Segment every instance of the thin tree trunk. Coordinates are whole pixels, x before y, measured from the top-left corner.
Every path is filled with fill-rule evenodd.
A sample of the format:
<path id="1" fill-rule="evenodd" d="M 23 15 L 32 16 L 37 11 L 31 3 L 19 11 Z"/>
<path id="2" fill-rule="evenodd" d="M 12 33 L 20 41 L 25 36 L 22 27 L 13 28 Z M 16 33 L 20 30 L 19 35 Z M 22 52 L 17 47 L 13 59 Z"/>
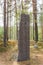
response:
<path id="1" fill-rule="evenodd" d="M 8 0 L 7 1 L 7 42 L 8 40 Z"/>
<path id="2" fill-rule="evenodd" d="M 33 16 L 35 27 L 35 40 L 37 43 L 38 39 L 38 31 L 37 20 L 37 0 L 32 0 L 33 6 Z"/>
<path id="3" fill-rule="evenodd" d="M 10 41 L 11 39 L 11 10 L 10 11 Z M 10 1 L 10 6 L 11 4 L 11 0 Z M 10 8 L 11 9 L 11 5 Z"/>
<path id="4" fill-rule="evenodd" d="M 15 1 L 15 10 L 16 22 L 16 37 L 18 41 L 18 28 L 17 17 L 17 9 L 16 0 Z"/>
<path id="5" fill-rule="evenodd" d="M 33 41 L 34 39 L 34 21 L 33 23 Z"/>
<path id="6" fill-rule="evenodd" d="M 6 30 L 7 32 L 6 21 L 6 0 L 4 0 L 4 47 L 8 46 L 7 45 L 7 37 Z"/>
<path id="7" fill-rule="evenodd" d="M 41 23 L 42 35 L 42 41 L 43 41 L 43 14 L 40 15 L 42 16 L 41 18 L 42 20 L 41 19 Z M 43 13 L 43 0 L 42 1 L 42 6 L 41 4 L 42 8 L 41 6 L 41 12 Z"/>
<path id="8" fill-rule="evenodd" d="M 42 37 L 42 42 L 43 40 L 43 14 L 41 14 L 41 25 Z"/>

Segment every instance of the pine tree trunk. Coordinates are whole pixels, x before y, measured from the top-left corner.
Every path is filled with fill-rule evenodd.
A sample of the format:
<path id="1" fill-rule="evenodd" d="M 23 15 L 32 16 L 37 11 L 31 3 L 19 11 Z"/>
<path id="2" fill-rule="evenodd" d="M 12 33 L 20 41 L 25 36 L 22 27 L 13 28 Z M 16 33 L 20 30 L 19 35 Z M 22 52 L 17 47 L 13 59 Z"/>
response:
<path id="1" fill-rule="evenodd" d="M 35 40 L 37 43 L 38 39 L 38 31 L 37 20 L 37 0 L 32 0 L 33 6 L 33 16 L 35 27 Z"/>
<path id="2" fill-rule="evenodd" d="M 21 16 L 20 29 L 19 30 L 19 34 L 18 47 L 19 52 L 18 55 L 18 61 L 23 61 L 31 59 L 30 58 L 30 24 L 29 15 L 23 14 Z"/>
<path id="3" fill-rule="evenodd" d="M 8 0 L 7 1 L 7 42 L 8 40 Z"/>
<path id="4" fill-rule="evenodd" d="M 8 46 L 7 45 L 7 35 L 6 32 L 7 34 L 6 30 L 7 32 L 6 21 L 6 0 L 4 0 L 4 47 Z"/>

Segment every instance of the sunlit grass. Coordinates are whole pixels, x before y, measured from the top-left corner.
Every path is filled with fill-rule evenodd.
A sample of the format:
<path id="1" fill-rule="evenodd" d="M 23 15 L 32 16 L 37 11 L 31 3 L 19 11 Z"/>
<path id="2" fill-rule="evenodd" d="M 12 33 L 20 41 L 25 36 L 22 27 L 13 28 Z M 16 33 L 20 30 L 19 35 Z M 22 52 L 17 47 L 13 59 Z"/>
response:
<path id="1" fill-rule="evenodd" d="M 7 42 L 7 46 L 5 47 L 4 48 L 4 44 L 1 40 L 0 43 L 0 52 L 5 52 L 9 50 L 10 49 L 16 49 L 17 50 L 18 49 L 17 45 L 18 41 L 17 40 L 13 41 L 15 40 L 10 40 Z"/>
<path id="2" fill-rule="evenodd" d="M 3 47 L 5 46 L 2 44 L 0 46 L 0 52 L 6 52 L 10 47 L 10 45 L 7 45 L 7 47 Z"/>

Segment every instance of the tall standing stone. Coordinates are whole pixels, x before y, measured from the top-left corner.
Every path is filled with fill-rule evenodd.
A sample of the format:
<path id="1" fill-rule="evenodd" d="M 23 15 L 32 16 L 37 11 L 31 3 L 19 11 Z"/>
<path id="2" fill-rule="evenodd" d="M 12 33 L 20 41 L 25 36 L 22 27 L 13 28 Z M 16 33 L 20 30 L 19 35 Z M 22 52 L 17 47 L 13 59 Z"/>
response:
<path id="1" fill-rule="evenodd" d="M 21 14 L 21 18 L 20 25 L 19 34 L 18 47 L 19 52 L 18 53 L 18 61 L 23 61 L 31 59 L 30 58 L 30 22 L 29 15 L 25 14 Z"/>

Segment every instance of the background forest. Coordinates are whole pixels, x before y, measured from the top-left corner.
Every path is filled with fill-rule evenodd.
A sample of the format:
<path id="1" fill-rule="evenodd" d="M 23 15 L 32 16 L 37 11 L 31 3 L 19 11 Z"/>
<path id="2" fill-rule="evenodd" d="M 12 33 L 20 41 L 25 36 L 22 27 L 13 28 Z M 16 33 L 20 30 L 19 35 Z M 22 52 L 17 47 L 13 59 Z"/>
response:
<path id="1" fill-rule="evenodd" d="M 0 65 L 5 65 L 6 63 L 6 59 L 7 61 L 7 65 L 11 65 L 12 63 L 12 59 L 13 61 L 17 60 L 18 46 L 19 33 L 20 25 L 21 18 L 21 14 L 28 14 L 30 18 L 30 53 L 29 51 L 30 55 L 30 61 L 31 65 L 42 65 L 43 63 L 43 0 L 0 0 L 0 62 L 1 64 Z M 9 64 L 8 60 L 9 61 L 10 59 L 11 63 Z M 23 64 L 24 65 L 27 63 L 24 63 Z M 19 65 L 22 65 L 22 62 L 21 64 Z M 1 61 L 4 60 L 3 62 Z M 28 65 L 28 60 L 27 62 Z M 4 64 L 2 63 L 5 62 Z"/>
<path id="2" fill-rule="evenodd" d="M 34 40 L 35 39 L 35 33 L 38 38 L 38 39 L 37 39 L 38 41 L 42 41 L 43 40 L 43 6 L 42 6 L 43 3 L 42 3 L 42 1 L 38 1 L 36 2 L 36 1 L 32 0 L 31 1 L 28 0 L 28 1 L 24 0 L 22 2 L 21 0 L 16 0 L 14 1 L 14 0 L 6 0 L 6 1 L 5 0 L 2 0 L 0 1 L 0 40 L 3 40 L 4 37 L 4 26 L 6 28 L 6 27 L 9 27 L 7 28 L 8 29 L 7 31 L 9 32 L 7 34 L 8 34 L 8 38 L 9 40 L 14 40 L 14 39 L 17 39 L 18 29 L 19 29 L 20 15 L 21 15 L 21 13 L 28 13 L 30 15 L 30 40 Z M 35 24 L 35 20 L 37 24 Z M 37 3 L 37 4 L 34 4 L 34 3 Z M 35 28 L 37 29 L 35 30 Z M 3 5 L 6 5 L 6 6 Z M 36 11 L 35 8 L 36 8 Z M 5 17 L 5 20 L 4 20 Z M 37 26 L 35 27 L 35 26 Z M 37 32 L 36 31 L 37 30 Z M 12 34 L 14 34 L 12 35 Z M 5 1 L 5 2 L 4 2 Z M 18 3 L 19 3 L 19 4 Z M 7 7 L 6 7 L 7 6 Z M 36 15 L 35 15 L 36 14 Z M 36 32 L 36 33 L 35 32 Z M 34 38 L 34 39 L 33 38 Z"/>

